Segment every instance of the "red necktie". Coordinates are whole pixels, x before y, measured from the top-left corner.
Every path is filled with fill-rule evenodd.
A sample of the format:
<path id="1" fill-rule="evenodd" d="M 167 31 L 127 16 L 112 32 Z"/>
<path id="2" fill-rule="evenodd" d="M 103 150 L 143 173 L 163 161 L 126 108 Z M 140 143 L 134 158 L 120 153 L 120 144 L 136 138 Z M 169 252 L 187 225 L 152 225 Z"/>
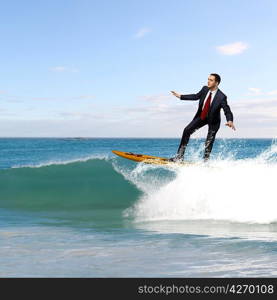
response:
<path id="1" fill-rule="evenodd" d="M 210 106 L 211 99 L 212 93 L 211 91 L 206 101 L 203 109 L 201 113 L 200 117 L 203 121 L 205 119 L 208 113 Z"/>

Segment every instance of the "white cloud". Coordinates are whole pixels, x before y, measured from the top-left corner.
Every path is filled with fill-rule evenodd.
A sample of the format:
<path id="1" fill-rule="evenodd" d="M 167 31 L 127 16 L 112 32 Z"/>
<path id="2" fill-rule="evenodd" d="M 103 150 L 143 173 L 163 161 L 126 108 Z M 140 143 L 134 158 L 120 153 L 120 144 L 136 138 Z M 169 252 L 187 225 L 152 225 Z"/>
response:
<path id="1" fill-rule="evenodd" d="M 58 72 L 62 72 L 66 70 L 66 68 L 62 66 L 58 66 L 50 68 L 52 71 Z"/>
<path id="2" fill-rule="evenodd" d="M 255 117 L 252 121 L 252 123 L 254 119 L 257 120 L 261 118 L 268 121 L 272 121 L 273 123 L 272 125 L 276 124 L 275 120 L 277 119 L 277 99 L 272 99 L 258 98 L 260 99 L 250 100 L 252 101 L 246 100 L 242 100 L 238 101 L 232 105 L 236 111 L 237 114 L 245 116 L 246 115 L 252 118 L 253 114 Z"/>
<path id="3" fill-rule="evenodd" d="M 251 93 L 252 94 L 260 95 L 262 90 L 259 88 L 248 88 L 248 89 Z"/>
<path id="4" fill-rule="evenodd" d="M 165 93 L 166 94 L 147 95 L 143 95 L 137 98 L 137 102 L 133 104 L 117 105 L 107 107 L 103 107 L 81 101 L 66 107 L 60 108 L 53 106 L 49 107 L 45 112 L 40 114 L 41 109 L 37 106 L 34 113 L 30 114 L 25 111 L 21 111 L 12 117 L 5 114 L 0 115 L 0 125 L 5 135 L 16 136 L 98 136 L 114 137 L 118 136 L 127 137 L 173 137 L 181 138 L 184 127 L 191 121 L 197 110 L 198 106 L 198 101 L 181 101 L 172 95 Z M 221 128 L 216 137 L 241 137 L 245 138 L 250 137 L 272 137 L 277 135 L 276 121 L 277 117 L 277 98 L 268 96 L 265 91 L 263 94 L 256 97 L 229 98 L 228 103 L 234 115 L 234 123 L 237 130 L 234 131 L 225 126 L 226 120 L 223 110 L 221 110 Z M 192 134 L 192 138 L 206 137 L 207 133 L 207 125 Z M 85 98 L 91 95 L 81 95 L 73 98 Z M 84 102 L 84 106 L 79 105 Z"/>
<path id="5" fill-rule="evenodd" d="M 266 91 L 261 89 L 262 88 L 249 87 L 248 89 L 249 93 L 247 93 L 244 95 L 251 96 L 276 96 L 277 94 L 277 90 Z"/>
<path id="6" fill-rule="evenodd" d="M 56 67 L 51 67 L 50 70 L 56 72 L 78 72 L 79 70 L 75 68 L 71 68 L 63 66 L 54 66 Z"/>
<path id="7" fill-rule="evenodd" d="M 269 95 L 277 95 L 277 90 L 274 90 L 267 93 Z"/>
<path id="8" fill-rule="evenodd" d="M 93 95 L 80 95 L 82 96 L 72 97 L 72 99 L 86 99 L 90 100 L 91 99 L 95 99 L 95 96 Z"/>
<path id="9" fill-rule="evenodd" d="M 138 39 L 143 37 L 150 32 L 151 32 L 151 29 L 149 28 L 142 28 L 138 30 L 134 37 Z"/>
<path id="10" fill-rule="evenodd" d="M 54 97 L 33 97 L 28 99 L 32 100 L 36 100 L 41 101 L 39 100 L 46 101 L 61 101 L 78 100 L 90 100 L 95 99 L 95 96 L 93 95 L 81 95 L 77 96 L 72 96 Z"/>
<path id="11" fill-rule="evenodd" d="M 181 136 L 183 128 L 191 121 L 197 110 L 198 106 L 198 102 L 192 101 L 181 101 L 174 97 L 166 94 L 162 95 L 158 95 L 140 96 L 141 101 L 137 105 L 130 107 L 117 107 L 118 112 L 117 116 L 118 120 L 116 126 L 121 126 L 120 115 L 124 116 L 128 116 L 128 125 L 130 132 L 134 130 L 138 136 L 175 137 Z M 248 98 L 240 99 L 235 99 L 228 102 L 234 115 L 234 121 L 237 131 L 235 132 L 224 126 L 227 120 L 222 109 L 221 111 L 221 129 L 218 134 L 218 137 L 268 137 L 277 135 L 276 121 L 277 117 L 277 99 L 271 99 L 264 97 L 260 97 L 249 100 Z M 192 138 L 206 137 L 207 133 L 207 127 L 203 127 L 193 134 Z"/>
<path id="12" fill-rule="evenodd" d="M 240 42 L 236 42 L 219 46 L 216 47 L 217 51 L 222 54 L 225 55 L 235 55 L 239 54 L 243 52 L 249 47 L 247 43 L 238 41 Z"/>

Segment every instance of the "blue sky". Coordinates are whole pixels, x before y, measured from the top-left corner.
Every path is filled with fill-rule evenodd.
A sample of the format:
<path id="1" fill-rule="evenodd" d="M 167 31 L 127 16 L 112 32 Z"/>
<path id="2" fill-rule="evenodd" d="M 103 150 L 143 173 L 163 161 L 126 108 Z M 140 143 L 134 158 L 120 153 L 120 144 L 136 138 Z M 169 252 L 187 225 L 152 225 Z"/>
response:
<path id="1" fill-rule="evenodd" d="M 0 19 L 1 52 L 0 93 L 0 136 L 72 136 L 117 137 L 180 137 L 184 127 L 190 122 L 196 112 L 198 103 L 191 101 L 181 101 L 170 94 L 171 89 L 183 94 L 197 92 L 206 83 L 209 73 L 216 72 L 222 76 L 221 90 L 226 94 L 234 116 L 235 131 L 224 125 L 226 120 L 222 110 L 221 128 L 217 137 L 275 137 L 277 133 L 277 82 L 276 78 L 277 60 L 277 1 L 253 1 L 163 0 L 117 1 L 49 0 L 45 1 L 6 1 L 1 4 Z M 206 136 L 207 126 L 194 133 L 195 137 Z"/>

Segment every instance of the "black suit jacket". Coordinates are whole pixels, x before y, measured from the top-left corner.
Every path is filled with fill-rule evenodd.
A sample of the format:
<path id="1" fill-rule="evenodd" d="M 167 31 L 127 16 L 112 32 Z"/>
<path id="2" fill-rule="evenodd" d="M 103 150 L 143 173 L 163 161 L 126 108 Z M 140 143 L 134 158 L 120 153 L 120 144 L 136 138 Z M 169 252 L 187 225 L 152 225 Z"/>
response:
<path id="1" fill-rule="evenodd" d="M 218 125 L 219 126 L 220 124 L 221 118 L 220 111 L 222 107 L 227 121 L 233 121 L 233 115 L 229 106 L 227 103 L 227 96 L 219 89 L 218 89 L 211 104 L 209 111 L 207 116 L 208 124 Z M 203 103 L 207 94 L 209 90 L 208 86 L 203 86 L 202 88 L 197 94 L 193 94 L 181 95 L 180 99 L 183 100 L 196 100 L 200 99 L 198 109 L 193 119 L 197 118 L 201 114 Z"/>

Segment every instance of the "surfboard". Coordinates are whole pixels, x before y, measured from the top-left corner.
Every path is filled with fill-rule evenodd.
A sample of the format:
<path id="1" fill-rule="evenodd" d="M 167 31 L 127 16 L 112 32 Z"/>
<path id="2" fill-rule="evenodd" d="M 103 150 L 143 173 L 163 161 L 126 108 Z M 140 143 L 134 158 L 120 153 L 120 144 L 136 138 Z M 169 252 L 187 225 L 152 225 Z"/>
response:
<path id="1" fill-rule="evenodd" d="M 193 164 L 193 162 L 186 161 L 178 162 L 173 162 L 168 160 L 170 159 L 163 157 L 153 156 L 149 155 L 132 153 L 133 152 L 127 152 L 115 150 L 112 150 L 113 153 L 117 155 L 126 159 L 133 160 L 131 161 L 141 162 L 149 164 L 166 165 L 186 165 Z"/>

